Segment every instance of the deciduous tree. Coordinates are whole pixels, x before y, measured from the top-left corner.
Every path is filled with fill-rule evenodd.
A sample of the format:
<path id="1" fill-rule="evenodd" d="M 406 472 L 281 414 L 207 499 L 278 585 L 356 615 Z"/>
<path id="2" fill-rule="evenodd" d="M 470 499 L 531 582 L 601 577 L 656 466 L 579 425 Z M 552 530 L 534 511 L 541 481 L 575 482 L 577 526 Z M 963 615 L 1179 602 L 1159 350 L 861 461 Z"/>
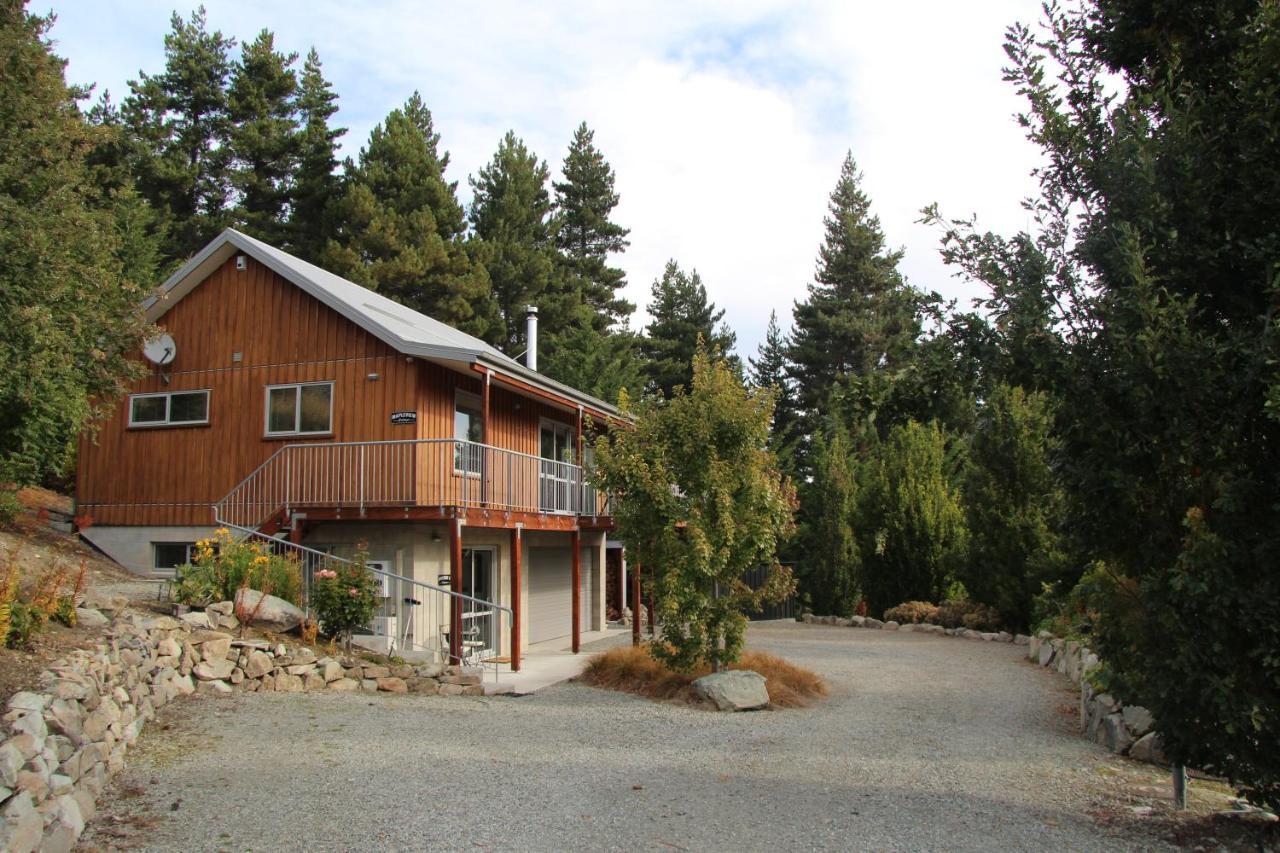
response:
<path id="1" fill-rule="evenodd" d="M 741 650 L 746 621 L 744 610 L 757 608 L 763 600 L 783 598 L 793 587 L 788 571 L 776 563 L 777 545 L 792 533 L 793 491 L 767 446 L 772 393 L 747 391 L 730 367 L 701 349 L 692 362 L 692 385 L 667 399 L 648 398 L 637 404 L 634 427 L 610 431 L 596 442 L 594 476 L 597 485 L 620 496 L 614 512 L 620 534 L 628 542 L 632 560 L 642 565 L 651 585 L 663 631 L 662 642 L 654 644 L 653 653 L 674 668 L 688 671 L 704 660 L 716 668 L 735 661 Z M 746 571 L 762 565 L 773 567 L 767 585 L 759 591 L 750 591 L 741 578 Z"/>

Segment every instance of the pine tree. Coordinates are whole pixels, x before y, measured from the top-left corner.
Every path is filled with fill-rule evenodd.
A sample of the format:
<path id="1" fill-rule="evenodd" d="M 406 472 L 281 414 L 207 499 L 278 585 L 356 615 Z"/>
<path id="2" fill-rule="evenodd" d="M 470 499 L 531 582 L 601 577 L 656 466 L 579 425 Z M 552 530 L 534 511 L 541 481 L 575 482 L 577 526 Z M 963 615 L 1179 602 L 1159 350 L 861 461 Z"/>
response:
<path id="1" fill-rule="evenodd" d="M 23 3 L 7 0 L 0 4 L 0 253 L 0 314 L 0 357 L 6 368 L 0 372 L 0 516 L 15 509 L 14 487 L 38 481 L 48 473 L 63 473 L 73 457 L 76 436 L 99 414 L 113 407 L 137 365 L 132 358 L 140 345 L 144 325 L 137 306 L 154 281 L 131 280 L 127 273 L 149 275 L 136 265 L 143 254 L 137 246 L 126 247 L 119 234 L 117 205 L 133 203 L 130 187 L 117 184 L 86 159 L 106 143 L 112 129 L 88 124 L 75 102 L 83 93 L 65 86 L 63 61 L 52 54 L 46 36 L 53 19 L 28 15 Z"/>
<path id="2" fill-rule="evenodd" d="M 296 105 L 299 121 L 297 136 L 298 162 L 294 183 L 293 204 L 289 221 L 290 235 L 288 245 L 294 254 L 313 262 L 319 259 L 331 233 L 331 225 L 326 216 L 326 212 L 340 192 L 341 183 L 336 172 L 338 141 L 346 133 L 346 129 L 331 127 L 329 122 L 338 109 L 336 104 L 338 97 L 323 74 L 319 55 L 313 46 L 306 58 L 299 84 Z"/>
<path id="3" fill-rule="evenodd" d="M 643 366 L 638 353 L 639 338 L 627 327 L 604 333 L 597 331 L 589 325 L 581 325 L 552 338 L 544 347 L 539 356 L 539 372 L 570 386 L 608 402 L 616 402 L 624 388 L 632 397 L 642 391 L 645 383 Z"/>
<path id="4" fill-rule="evenodd" d="M 360 153 L 358 163 L 346 162 L 347 185 L 344 194 L 331 205 L 335 234 L 327 243 L 321 266 L 442 321 L 482 338 L 492 334 L 498 319 L 486 270 L 474 259 L 475 248 L 465 240 L 465 216 L 456 196 L 456 184 L 444 180 L 449 155 L 440 153 L 430 112 L 416 91 L 401 109 L 394 110 L 371 133 L 368 145 Z"/>
<path id="5" fill-rule="evenodd" d="M 662 276 L 653 283 L 648 311 L 652 319 L 640 344 L 649 390 L 670 397 L 676 386 L 688 387 L 692 377 L 692 361 L 701 340 L 712 360 L 723 360 L 739 371 L 741 366 L 732 351 L 737 337 L 722 321 L 725 312 L 708 300 L 706 290 L 697 271 L 683 272 L 674 260 L 669 260 Z"/>
<path id="6" fill-rule="evenodd" d="M 153 77 L 141 72 L 137 81 L 130 81 L 131 93 L 123 105 L 124 122 L 135 143 L 133 169 L 141 196 L 158 211 L 164 230 L 163 257 L 168 263 L 187 258 L 205 244 L 229 222 L 227 207 L 231 189 L 228 139 L 230 127 L 226 87 L 231 70 L 230 52 L 236 40 L 207 30 L 204 7 L 198 8 L 187 22 L 175 13 L 171 19 L 172 30 L 164 39 L 166 63 L 165 71 Z"/>
<path id="7" fill-rule="evenodd" d="M 229 143 L 232 162 L 231 183 L 240 196 L 235 214 L 237 226 L 251 235 L 275 246 L 285 245 L 289 231 L 286 220 L 291 205 L 294 175 L 298 165 L 297 119 L 294 100 L 299 85 L 292 67 L 298 54 L 283 54 L 275 50 L 273 33 L 263 29 L 253 42 L 243 46 L 242 57 L 232 70 L 228 92 L 228 114 L 231 124 Z"/>
<path id="8" fill-rule="evenodd" d="M 887 250 L 877 216 L 870 215 L 870 201 L 860 188 L 861 177 L 850 153 L 844 160 L 839 180 L 831 196 L 814 282 L 809 285 L 806 300 L 796 303 L 788 359 L 796 393 L 795 414 L 802 463 L 809 438 L 816 428 L 837 381 L 845 374 L 865 376 L 878 369 L 899 367 L 907 357 L 921 329 L 917 309 L 922 298 L 904 282 L 897 268 L 903 252 Z"/>
<path id="9" fill-rule="evenodd" d="M 795 389 L 788 372 L 788 341 L 779 328 L 775 311 L 771 311 L 765 339 L 759 346 L 757 356 L 749 359 L 751 383 L 756 387 L 773 389 L 776 401 L 770 437 L 770 447 L 778 454 L 784 470 L 791 471 L 790 452 L 794 437 Z"/>
<path id="10" fill-rule="evenodd" d="M 551 336 L 567 331 L 569 318 L 563 305 L 547 304 L 545 297 L 550 297 L 556 264 L 550 219 L 552 205 L 547 186 L 549 171 L 513 132 L 508 131 L 489 164 L 470 180 L 474 195 L 470 218 L 475 233 L 483 242 L 482 254 L 502 323 L 493 343 L 508 353 L 517 353 L 525 347 L 526 305 L 537 305 L 540 310 L 540 331 Z"/>
<path id="11" fill-rule="evenodd" d="M 631 315 L 636 307 L 620 296 L 626 283 L 624 271 L 608 265 L 609 255 L 623 252 L 629 244 L 626 238 L 630 231 L 611 221 L 610 216 L 619 201 L 612 169 L 594 144 L 594 133 L 584 122 L 577 128 L 562 166 L 563 181 L 554 183 L 558 216 L 556 244 L 564 257 L 566 288 L 594 311 L 593 324 L 597 331 L 603 332 Z"/>

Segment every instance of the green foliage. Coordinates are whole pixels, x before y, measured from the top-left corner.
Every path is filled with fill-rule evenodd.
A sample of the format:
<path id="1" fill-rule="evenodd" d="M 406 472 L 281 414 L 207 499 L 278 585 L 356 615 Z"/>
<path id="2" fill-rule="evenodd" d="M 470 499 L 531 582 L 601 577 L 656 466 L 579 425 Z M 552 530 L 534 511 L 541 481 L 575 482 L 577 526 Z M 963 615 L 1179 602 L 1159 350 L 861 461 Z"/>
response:
<path id="1" fill-rule="evenodd" d="M 620 496 L 614 511 L 618 529 L 650 585 L 663 631 L 663 643 L 655 644 L 654 654 L 678 671 L 689 671 L 703 661 L 717 666 L 733 662 L 740 654 L 746 622 L 744 610 L 757 609 L 764 600 L 780 600 L 794 587 L 788 571 L 776 563 L 777 546 L 792 532 L 793 492 L 767 447 L 772 394 L 746 391 L 728 366 L 699 350 L 693 361 L 693 385 L 667 398 L 647 398 L 636 407 L 634 429 L 612 431 L 596 440 L 593 479 L 596 485 Z M 762 564 L 773 567 L 765 589 L 753 593 L 741 579 L 744 572 Z"/>
<path id="2" fill-rule="evenodd" d="M 346 128 L 333 128 L 329 122 L 338 109 L 337 104 L 338 97 L 324 76 L 318 53 L 313 47 L 307 55 L 299 81 L 296 104 L 298 115 L 297 148 L 298 162 L 293 181 L 293 195 L 289 221 L 290 238 L 288 244 L 291 252 L 313 263 L 318 261 L 332 233 L 332 223 L 328 216 L 328 209 L 340 193 L 340 182 L 336 174 L 338 141 L 346 132 Z"/>
<path id="3" fill-rule="evenodd" d="M 640 343 L 650 391 L 671 397 L 678 386 L 688 388 L 692 378 L 691 366 L 699 347 L 703 347 L 711 359 L 727 361 L 736 371 L 739 366 L 737 357 L 731 354 L 737 337 L 723 322 L 724 311 L 708 300 L 706 290 L 696 270 L 685 274 L 674 260 L 669 260 L 661 277 L 653 282 L 648 310 L 651 320 Z"/>
<path id="4" fill-rule="evenodd" d="M 886 610 L 883 617 L 885 621 L 894 621 L 900 624 L 915 624 L 928 623 L 937 624 L 939 613 L 939 606 L 923 601 L 908 601 Z"/>
<path id="5" fill-rule="evenodd" d="M 228 143 L 233 156 L 230 180 L 240 199 L 234 213 L 236 225 L 250 235 L 276 246 L 285 245 L 291 233 L 286 217 L 292 196 L 292 186 L 299 156 L 298 121 L 295 106 L 298 82 L 292 66 L 297 60 L 297 54 L 285 55 L 275 50 L 273 33 L 263 29 L 254 41 L 244 45 L 241 60 L 233 66 L 227 93 Z"/>
<path id="6" fill-rule="evenodd" d="M 807 472 L 808 441 L 817 435 L 827 405 L 839 382 L 849 375 L 864 377 L 878 371 L 895 370 L 907 359 L 920 332 L 919 307 L 923 297 L 905 283 L 897 269 L 903 252 L 887 250 L 878 218 L 870 214 L 870 201 L 860 188 L 861 176 L 850 153 L 844 160 L 837 185 L 831 194 L 814 282 L 809 285 L 806 299 L 796 303 L 788 353 L 788 367 L 795 391 L 794 412 L 786 412 L 784 419 L 794 418 L 798 423 L 800 472 Z"/>
<path id="7" fill-rule="evenodd" d="M 1097 0 L 1069 10 L 1049 5 L 1042 33 L 1020 25 L 1009 30 L 1007 76 L 1028 102 L 1022 125 L 1044 154 L 1039 196 L 1029 204 L 1035 231 L 1010 240 L 975 233 L 971 222 L 952 222 L 943 243 L 953 261 L 992 288 L 992 309 L 1019 322 L 1003 346 L 1037 374 L 1027 387 L 1047 387 L 1059 401 L 1056 431 L 1063 445 L 1056 470 L 1068 505 L 1068 547 L 1079 563 L 1106 566 L 1107 589 L 1097 600 L 1096 649 L 1109 665 L 1113 686 L 1125 700 L 1151 709 L 1169 758 L 1228 777 L 1256 800 L 1280 807 L 1280 603 L 1280 418 L 1276 301 L 1280 288 L 1280 168 L 1274 155 L 1280 134 L 1280 8 L 1273 3 L 1152 4 L 1135 0 Z"/>
<path id="8" fill-rule="evenodd" d="M 0 372 L 0 493 L 67 471 L 80 432 L 113 406 L 137 368 L 128 357 L 138 350 L 145 326 L 136 309 L 146 292 L 132 275 L 145 273 L 145 237 L 136 243 L 124 232 L 135 200 L 128 188 L 112 188 L 98 183 L 107 173 L 89 164 L 89 156 L 113 135 L 110 129 L 91 126 L 76 107 L 77 92 L 65 86 L 62 60 L 52 55 L 45 37 L 51 20 L 28 15 L 19 3 L 6 3 L 0 11 L 0 259 L 0 359 L 6 368 Z M 0 512 L 7 516 L 16 507 L 10 498 L 2 498 Z"/>
<path id="9" fill-rule="evenodd" d="M 368 145 L 360 151 L 358 163 L 346 163 L 346 191 L 331 207 L 335 230 L 320 263 L 327 269 L 441 321 L 483 338 L 490 336 L 498 323 L 487 273 L 474 256 L 476 249 L 465 240 L 466 220 L 456 196 L 456 186 L 443 178 L 449 155 L 440 153 L 430 111 L 415 91 L 403 108 L 394 110 L 371 133 Z"/>
<path id="10" fill-rule="evenodd" d="M 548 188 L 549 168 L 509 130 L 502 140 L 492 160 L 470 181 L 474 195 L 469 217 L 476 235 L 484 242 L 481 255 L 490 280 L 501 324 L 492 341 L 503 351 L 516 354 L 525 348 L 526 306 L 538 305 L 540 329 L 551 335 L 569 328 L 579 300 L 555 299 L 557 265 L 550 218 L 552 206 Z"/>
<path id="11" fill-rule="evenodd" d="M 944 466 L 947 458 L 946 437 L 937 424 L 923 425 L 913 421 L 893 428 L 884 442 L 876 445 L 866 460 L 859 503 L 859 542 L 864 570 L 864 586 L 870 612 L 879 612 L 905 600 L 941 600 L 964 556 L 968 535 L 958 491 L 951 483 Z"/>
<path id="12" fill-rule="evenodd" d="M 163 256 L 166 263 L 185 259 L 202 247 L 229 223 L 227 204 L 231 193 L 230 120 L 228 109 L 227 82 L 232 71 L 230 52 L 237 42 L 218 31 L 207 32 L 205 8 L 199 7 L 186 22 L 175 12 L 171 19 L 171 32 L 164 38 L 165 70 L 156 76 L 140 73 L 123 105 L 122 116 L 132 142 L 130 151 L 137 189 L 158 214 L 164 235 Z"/>
<path id="13" fill-rule="evenodd" d="M 1061 501 L 1056 481 L 1048 463 L 1051 446 L 1051 415 L 1046 395 L 998 385 L 981 409 L 971 441 L 963 483 L 968 529 L 973 532 L 967 559 L 959 574 L 972 597 L 998 609 L 1006 625 L 1026 629 L 1031 623 L 1032 599 L 1045 582 L 1057 582 L 1064 574 L 1065 557 L 1057 530 Z"/>
<path id="14" fill-rule="evenodd" d="M 629 244 L 626 238 L 629 231 L 609 219 L 620 198 L 614 188 L 614 172 L 594 144 L 594 134 L 584 122 L 577 128 L 562 166 L 563 181 L 554 183 L 557 218 L 555 244 L 561 253 L 569 291 L 578 295 L 582 304 L 592 311 L 591 328 L 602 333 L 619 323 L 624 323 L 636 307 L 620 296 L 626 282 L 623 270 L 608 265 L 609 255 L 622 253 Z"/>
<path id="15" fill-rule="evenodd" d="M 583 324 L 558 334 L 549 335 L 541 347 L 545 352 L 539 356 L 539 371 L 576 389 L 610 402 L 616 402 L 624 390 L 631 394 L 640 392 L 644 386 L 643 364 L 637 353 L 639 343 L 634 333 L 625 328 L 605 333 L 598 332 L 589 325 Z"/>
<path id="16" fill-rule="evenodd" d="M 18 649 L 31 649 L 33 639 L 43 628 L 47 618 L 44 612 L 39 608 L 22 601 L 13 601 L 10 606 L 8 632 L 5 638 L 5 643 L 9 648 Z"/>
<path id="17" fill-rule="evenodd" d="M 319 621 L 320 630 L 327 636 L 343 642 L 349 649 L 351 636 L 354 630 L 368 624 L 376 609 L 380 587 L 379 581 L 367 567 L 365 553 L 359 552 L 354 562 L 335 562 L 314 573 L 309 605 Z"/>
<path id="18" fill-rule="evenodd" d="M 244 586 L 298 604 L 302 604 L 302 588 L 300 566 L 296 559 L 272 553 L 264 543 L 234 538 L 227 528 L 219 528 L 212 538 L 198 541 L 193 562 L 179 568 L 180 580 L 175 591 L 176 601 L 195 606 L 206 606 L 212 603 L 234 600 L 238 590 Z"/>
<path id="19" fill-rule="evenodd" d="M 804 581 L 812 605 L 818 613 L 851 616 L 862 599 L 862 562 L 856 531 L 859 491 L 857 479 L 858 469 L 851 442 L 845 429 L 838 424 L 830 424 L 814 441 L 813 462 L 814 476 L 802 493 L 808 495 L 817 509 L 803 531 L 807 544 L 807 569 Z"/>

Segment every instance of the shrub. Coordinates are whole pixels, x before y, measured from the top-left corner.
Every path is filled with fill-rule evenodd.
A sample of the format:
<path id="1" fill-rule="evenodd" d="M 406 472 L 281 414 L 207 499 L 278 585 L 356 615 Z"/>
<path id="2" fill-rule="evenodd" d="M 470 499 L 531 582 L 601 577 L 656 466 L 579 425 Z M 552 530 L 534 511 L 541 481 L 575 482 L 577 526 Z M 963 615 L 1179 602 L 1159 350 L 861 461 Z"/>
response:
<path id="1" fill-rule="evenodd" d="M 937 624 L 947 628 L 969 628 L 974 630 L 987 631 L 998 630 L 1001 624 L 999 613 L 990 607 L 972 601 L 949 601 L 939 606 L 937 613 Z"/>
<path id="2" fill-rule="evenodd" d="M 0 644 L 13 648 L 29 648 L 33 638 L 51 618 L 69 627 L 76 626 L 75 599 L 82 592 L 87 568 L 83 562 L 74 584 L 68 584 L 69 574 L 65 566 L 57 565 L 45 570 L 37 580 L 29 595 L 18 601 L 20 582 L 16 555 L 10 553 L 4 581 L 0 585 Z"/>
<path id="3" fill-rule="evenodd" d="M 938 617 L 939 607 L 928 602 L 922 601 L 908 601 L 885 611 L 884 617 L 885 621 L 894 621 L 901 624 L 916 623 L 934 623 Z"/>
<path id="4" fill-rule="evenodd" d="M 320 631 L 327 637 L 342 641 L 349 650 L 352 631 L 370 622 L 375 610 L 380 586 L 372 572 L 367 568 L 363 554 L 358 554 L 355 563 L 339 562 L 315 572 L 311 593 L 311 608 L 317 617 Z"/>
<path id="5" fill-rule="evenodd" d="M 244 586 L 263 591 L 298 605 L 302 600 L 301 572 L 298 561 L 291 557 L 272 553 L 267 543 L 235 539 L 227 528 L 219 528 L 212 538 L 198 541 L 194 561 L 179 568 L 181 578 L 174 595 L 179 602 L 195 606 L 205 606 L 214 602 L 234 600 L 238 590 Z"/>

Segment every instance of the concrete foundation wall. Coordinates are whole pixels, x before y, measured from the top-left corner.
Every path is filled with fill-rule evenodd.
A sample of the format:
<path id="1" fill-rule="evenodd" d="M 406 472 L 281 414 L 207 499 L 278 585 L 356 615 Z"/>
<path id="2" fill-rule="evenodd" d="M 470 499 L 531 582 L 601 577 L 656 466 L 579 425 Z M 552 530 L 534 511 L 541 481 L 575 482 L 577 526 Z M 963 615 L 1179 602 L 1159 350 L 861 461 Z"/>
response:
<path id="1" fill-rule="evenodd" d="M 212 536 L 215 528 L 210 526 L 102 526 L 94 525 L 82 531 L 80 535 L 121 565 L 138 574 L 150 576 L 167 575 L 171 572 L 155 572 L 152 543 L 169 543 L 192 542 Z"/>

